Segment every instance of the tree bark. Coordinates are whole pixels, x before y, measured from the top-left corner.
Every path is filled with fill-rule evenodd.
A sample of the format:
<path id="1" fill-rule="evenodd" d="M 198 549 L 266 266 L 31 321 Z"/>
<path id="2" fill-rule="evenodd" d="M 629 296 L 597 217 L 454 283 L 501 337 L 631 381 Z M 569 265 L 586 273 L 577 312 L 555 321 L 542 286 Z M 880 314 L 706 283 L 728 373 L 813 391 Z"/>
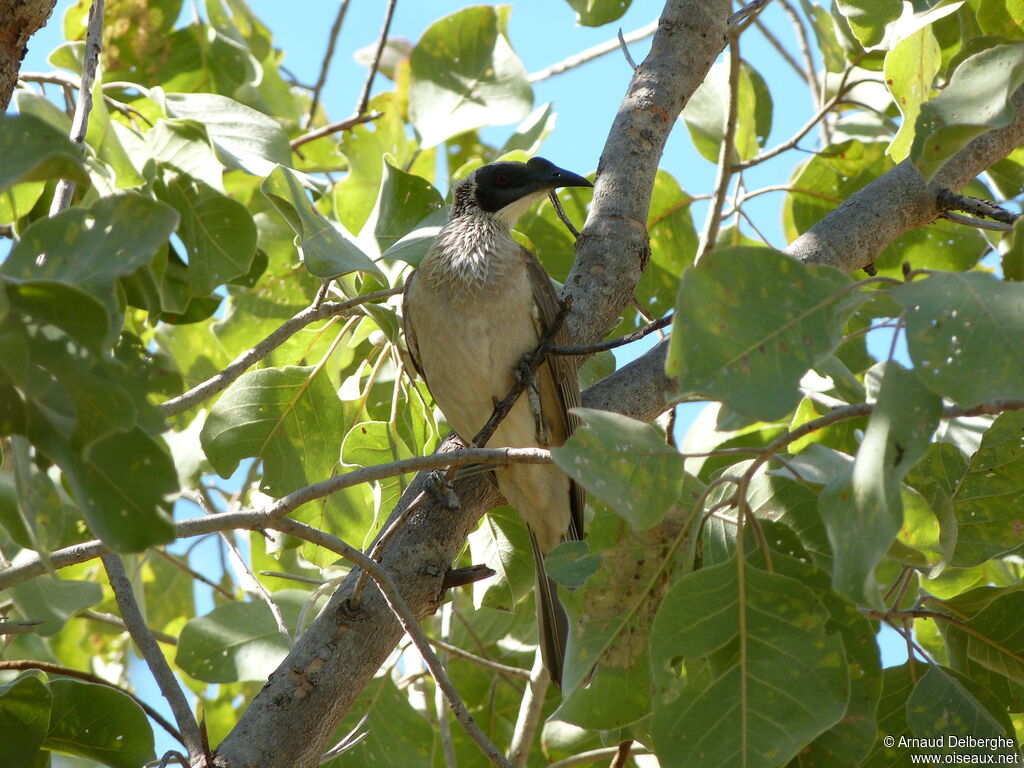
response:
<path id="1" fill-rule="evenodd" d="M 1016 91 L 1011 101 L 1015 111 L 1014 117 L 1006 126 L 988 131 L 972 140 L 941 167 L 929 183 L 908 158 L 850 197 L 791 244 L 785 252 L 803 262 L 829 264 L 849 273 L 869 265 L 891 243 L 906 232 L 933 222 L 942 211 L 938 203 L 938 194 L 942 189 L 958 190 L 1024 142 L 1024 86 Z"/>
<path id="2" fill-rule="evenodd" d="M 0 41 L 0 112 L 4 112 L 8 108 L 17 80 L 21 63 L 28 49 L 27 45 L 28 39 L 46 24 L 57 0 L 0 0 Z"/>

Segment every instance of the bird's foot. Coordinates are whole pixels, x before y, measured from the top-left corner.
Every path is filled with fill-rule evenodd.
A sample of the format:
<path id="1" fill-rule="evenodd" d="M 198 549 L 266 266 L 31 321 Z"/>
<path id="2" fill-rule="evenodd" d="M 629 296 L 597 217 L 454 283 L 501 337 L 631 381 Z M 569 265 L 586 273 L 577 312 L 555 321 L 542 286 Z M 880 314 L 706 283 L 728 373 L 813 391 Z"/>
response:
<path id="1" fill-rule="evenodd" d="M 452 485 L 449 481 L 446 471 L 438 469 L 427 472 L 424 488 L 436 501 L 450 511 L 454 511 L 460 509 L 460 501 Z"/>
<path id="2" fill-rule="evenodd" d="M 527 353 L 520 361 L 515 370 L 515 377 L 521 382 L 526 381 L 526 393 L 535 424 L 535 433 L 538 444 L 542 447 L 549 445 L 549 438 L 541 407 L 539 388 L 535 370 L 532 364 L 533 353 Z"/>

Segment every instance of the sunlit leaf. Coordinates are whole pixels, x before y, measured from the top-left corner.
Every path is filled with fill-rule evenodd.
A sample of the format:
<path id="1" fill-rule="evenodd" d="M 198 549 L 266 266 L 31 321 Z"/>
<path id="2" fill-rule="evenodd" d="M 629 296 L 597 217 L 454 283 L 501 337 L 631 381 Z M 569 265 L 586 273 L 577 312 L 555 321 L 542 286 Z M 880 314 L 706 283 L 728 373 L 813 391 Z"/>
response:
<path id="1" fill-rule="evenodd" d="M 420 135 L 424 147 L 432 147 L 452 136 L 477 127 L 511 122 L 522 119 L 530 112 L 532 93 L 523 65 L 513 51 L 506 32 L 510 7 L 473 6 L 459 11 L 436 22 L 425 31 L 410 55 L 409 111 L 412 121 Z"/>

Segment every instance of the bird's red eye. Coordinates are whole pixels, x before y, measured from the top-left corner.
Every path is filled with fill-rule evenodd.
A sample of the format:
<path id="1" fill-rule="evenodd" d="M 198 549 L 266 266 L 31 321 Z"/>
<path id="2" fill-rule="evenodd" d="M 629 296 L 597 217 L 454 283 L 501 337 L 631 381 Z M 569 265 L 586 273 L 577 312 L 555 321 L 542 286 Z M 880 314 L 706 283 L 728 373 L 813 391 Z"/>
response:
<path id="1" fill-rule="evenodd" d="M 506 173 L 500 173 L 495 176 L 494 182 L 497 187 L 502 188 L 506 188 L 510 186 L 511 182 L 511 177 Z"/>

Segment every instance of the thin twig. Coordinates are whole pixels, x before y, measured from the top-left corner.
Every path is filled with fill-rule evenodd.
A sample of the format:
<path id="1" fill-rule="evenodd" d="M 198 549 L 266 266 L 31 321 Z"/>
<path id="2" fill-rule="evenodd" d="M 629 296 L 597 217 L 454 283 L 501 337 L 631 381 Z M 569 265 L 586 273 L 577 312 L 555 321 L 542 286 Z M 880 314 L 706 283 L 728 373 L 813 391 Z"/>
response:
<path id="1" fill-rule="evenodd" d="M 618 338 L 587 345 L 562 346 L 552 345 L 547 348 L 547 352 L 554 355 L 580 356 L 593 354 L 627 345 L 645 337 L 649 334 L 664 328 L 672 323 L 674 315 L 670 314 L 652 322 L 642 328 Z"/>
<path id="2" fill-rule="evenodd" d="M 115 615 L 90 609 L 85 609 L 76 614 L 77 618 L 87 619 L 98 623 L 117 628 L 121 631 L 127 631 L 127 626 L 121 618 Z M 150 628 L 148 629 L 158 641 L 173 646 L 177 646 L 178 642 L 178 637 Z"/>
<path id="3" fill-rule="evenodd" d="M 617 39 L 621 50 L 629 66 L 635 71 L 638 67 L 629 50 L 621 28 L 617 32 Z"/>
<path id="4" fill-rule="evenodd" d="M 459 647 L 434 638 L 429 638 L 431 644 L 469 662 L 498 673 L 504 676 L 510 676 L 521 679 L 530 680 L 531 671 L 504 664 L 473 653 Z"/>
<path id="5" fill-rule="evenodd" d="M 549 78 L 555 75 L 561 74 L 614 51 L 622 44 L 617 37 L 594 46 L 571 56 L 560 62 L 528 75 L 527 79 L 532 84 Z M 627 43 L 633 43 L 653 35 L 657 29 L 658 21 L 654 21 L 621 37 Z"/>
<path id="6" fill-rule="evenodd" d="M 550 683 L 550 676 L 544 664 L 541 651 L 538 647 L 530 674 L 529 681 L 521 700 L 509 751 L 509 758 L 516 768 L 526 768 L 531 746 L 542 718 L 546 692 Z"/>
<path id="7" fill-rule="evenodd" d="M 1013 225 L 1020 218 L 1020 214 L 1014 213 L 989 200 L 962 195 L 947 189 L 941 189 L 936 197 L 939 205 L 944 211 L 957 210 L 992 219 L 1006 224 Z"/>
<path id="8" fill-rule="evenodd" d="M 819 106 L 822 102 L 821 84 L 818 80 L 812 55 L 807 30 L 801 18 L 793 6 L 786 0 L 778 0 L 786 14 L 790 19 L 793 26 L 804 62 L 805 73 L 804 77 L 811 91 L 815 106 Z"/>
<path id="9" fill-rule="evenodd" d="M 446 768 L 457 768 L 457 761 L 454 744 L 452 740 L 449 719 L 443 691 L 438 685 L 435 689 L 435 707 L 438 723 L 438 731 L 444 757 Z M 452 602 L 446 602 L 441 609 L 441 637 L 445 640 L 450 639 L 451 632 Z M 438 654 L 438 662 L 447 668 L 447 655 L 443 649 Z"/>
<path id="10" fill-rule="evenodd" d="M 92 88 L 95 78 L 102 42 L 104 11 L 104 0 L 93 0 L 89 12 L 83 70 L 73 118 L 70 137 L 72 141 L 84 150 L 85 135 L 87 131 L 89 115 L 92 108 Z M 62 178 L 58 181 L 51 204 L 49 215 L 53 216 L 69 206 L 76 186 L 74 180 Z"/>
<path id="11" fill-rule="evenodd" d="M 185 697 L 156 640 L 147 628 L 135 598 L 132 586 L 120 556 L 114 552 L 102 556 L 102 562 L 129 633 L 146 662 L 158 685 L 162 694 L 169 704 L 192 763 L 198 764 L 205 759 L 210 764 L 209 756 L 204 754 L 203 743 L 198 724 Z"/>
<path id="12" fill-rule="evenodd" d="M 175 524 L 175 538 L 189 538 L 208 535 L 231 528 L 258 528 L 290 512 L 304 504 L 350 486 L 422 469 L 434 469 L 456 464 L 464 465 L 486 463 L 501 465 L 517 462 L 528 463 L 551 463 L 550 452 L 539 448 L 517 449 L 510 448 L 488 449 L 474 448 L 402 460 L 383 465 L 363 468 L 298 490 L 259 510 L 188 519 Z M 870 414 L 874 408 L 873 402 L 839 407 L 780 436 L 763 448 L 741 448 L 683 455 L 690 458 L 713 454 L 729 455 L 741 453 L 756 456 L 776 453 L 784 446 L 808 434 L 838 422 Z M 50 564 L 58 570 L 103 556 L 109 551 L 99 540 L 92 540 L 50 552 Z M 1024 400 L 1003 399 L 984 402 L 970 407 L 948 406 L 943 409 L 943 419 L 948 419 L 982 415 L 996 415 L 1004 412 L 1024 409 Z M 0 591 L 44 573 L 46 569 L 37 554 L 0 571 Z M 701 499 L 716 485 L 711 482 Z M 736 480 L 722 476 L 724 481 L 732 482 Z"/>
<path id="13" fill-rule="evenodd" d="M 729 31 L 732 32 L 749 17 L 758 12 L 770 2 L 770 0 L 752 0 L 752 1 L 731 15 L 727 21 Z"/>
<path id="14" fill-rule="evenodd" d="M 342 0 L 338 13 L 331 27 L 326 51 L 323 59 L 318 77 L 313 89 L 309 111 L 305 123 L 307 129 L 314 120 L 321 93 L 326 81 L 339 34 L 351 0 Z"/>
<path id="15" fill-rule="evenodd" d="M 231 560 L 242 588 L 251 593 L 255 593 L 268 607 L 274 620 L 278 630 L 290 650 L 293 646 L 293 639 L 288 629 L 280 609 L 267 590 L 259 581 L 252 569 L 243 556 L 233 538 L 233 534 L 228 531 L 219 531 L 219 536 L 231 554 Z M 191 497 L 204 513 L 211 515 L 218 514 L 205 492 L 205 488 L 201 488 Z"/>
<path id="16" fill-rule="evenodd" d="M 735 139 L 738 121 L 738 97 L 740 85 L 741 63 L 738 36 L 733 31 L 729 35 L 729 99 L 726 123 L 720 147 L 719 158 L 714 196 L 709 206 L 705 225 L 701 234 L 695 264 L 714 250 L 716 245 L 727 193 L 734 169 Z"/>
<path id="17" fill-rule="evenodd" d="M 358 115 L 364 114 L 367 110 L 374 80 L 379 67 L 383 51 L 386 46 L 388 34 L 393 17 L 397 0 L 389 0 L 378 42 L 370 68 L 354 113 Z"/>
<path id="18" fill-rule="evenodd" d="M 634 741 L 631 739 L 618 743 L 616 753 L 611 762 L 608 768 L 626 768 Z"/>
<path id="19" fill-rule="evenodd" d="M 316 308 L 311 307 L 304 309 L 282 324 L 264 339 L 240 355 L 220 372 L 184 393 L 168 400 L 157 406 L 165 416 L 172 416 L 182 412 L 225 389 L 255 363 L 264 358 L 296 333 L 312 323 L 322 319 L 353 313 L 363 304 L 387 298 L 402 292 L 402 287 L 395 287 L 360 296 L 349 301 L 325 303 Z"/>
<path id="20" fill-rule="evenodd" d="M 548 765 L 548 768 L 572 768 L 591 764 L 596 761 L 612 758 L 617 754 L 619 747 L 616 746 L 595 749 L 580 753 L 557 761 Z M 634 745 L 632 749 L 633 754 L 640 755 L 648 755 L 653 754 L 648 748 Z"/>
<path id="21" fill-rule="evenodd" d="M 502 768 L 513 768 L 504 756 L 476 724 L 430 645 L 427 638 L 401 593 L 388 574 L 375 562 L 358 550 L 339 539 L 295 520 L 285 518 L 271 521 L 266 526 L 308 541 L 338 554 L 367 572 L 377 585 L 386 603 L 416 647 L 438 686 L 442 689 L 455 716 L 470 737 L 493 764 Z"/>
<path id="22" fill-rule="evenodd" d="M 732 171 L 740 171 L 757 165 L 795 147 L 830 111 L 843 101 L 843 97 L 849 89 L 840 88 L 834 96 L 820 108 L 816 114 L 809 119 L 801 129 L 788 140 L 745 161 L 737 162 L 732 165 Z M 848 88 L 852 88 L 857 83 L 853 83 Z"/>
<path id="23" fill-rule="evenodd" d="M 940 217 L 961 225 L 988 231 L 1009 232 L 1013 232 L 1013 226 L 996 221 L 990 221 L 969 216 L 949 211 L 940 214 Z"/>
<path id="24" fill-rule="evenodd" d="M 553 189 L 549 191 L 548 196 L 558 217 L 572 234 L 575 240 L 579 238 L 580 233 L 575 227 L 564 211 L 557 194 L 556 190 Z"/>
<path id="25" fill-rule="evenodd" d="M 385 113 L 378 111 L 351 116 L 343 120 L 334 122 L 303 134 L 289 141 L 290 146 L 293 150 L 304 144 L 325 136 L 351 129 L 356 126 L 380 118 Z"/>
<path id="26" fill-rule="evenodd" d="M 50 674 L 74 678 L 111 688 L 119 691 L 131 698 L 145 712 L 147 716 L 159 725 L 178 742 L 184 744 L 181 734 L 177 728 L 146 702 L 128 689 L 96 675 L 69 667 L 45 661 L 23 659 L 21 660 L 0 660 L 0 670 L 10 670 L 19 671 L 36 669 Z"/>

